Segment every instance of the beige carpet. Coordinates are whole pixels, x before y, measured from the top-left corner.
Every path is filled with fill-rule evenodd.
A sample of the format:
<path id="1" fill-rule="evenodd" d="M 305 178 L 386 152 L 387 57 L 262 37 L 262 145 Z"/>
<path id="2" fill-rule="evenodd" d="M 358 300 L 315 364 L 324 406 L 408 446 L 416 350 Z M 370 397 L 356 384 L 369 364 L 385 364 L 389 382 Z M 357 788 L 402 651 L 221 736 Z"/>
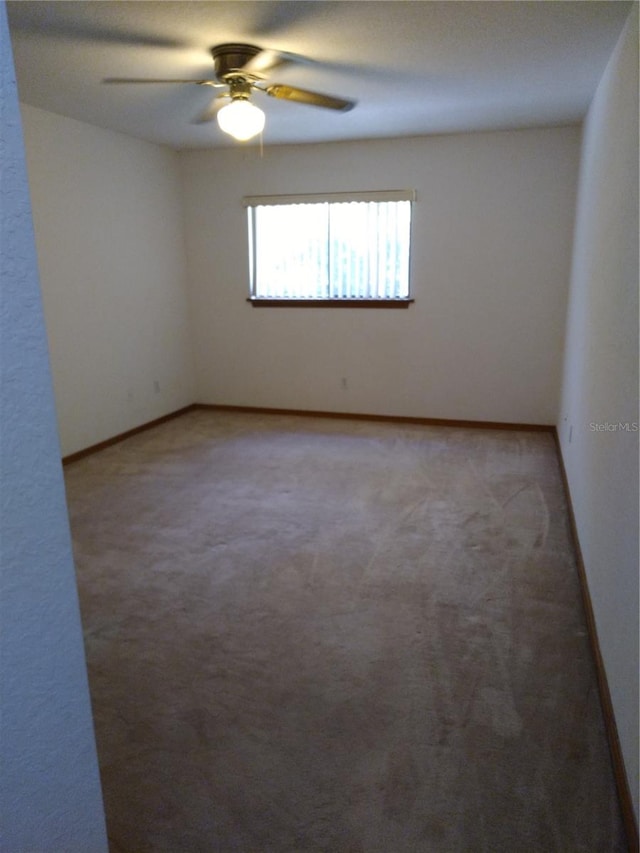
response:
<path id="1" fill-rule="evenodd" d="M 66 478 L 109 834 L 114 853 L 241 851 L 245 853 L 387 853 L 465 851 L 620 851 L 625 847 L 586 631 L 554 443 L 550 434 L 445 428 L 196 411 L 66 467 Z"/>

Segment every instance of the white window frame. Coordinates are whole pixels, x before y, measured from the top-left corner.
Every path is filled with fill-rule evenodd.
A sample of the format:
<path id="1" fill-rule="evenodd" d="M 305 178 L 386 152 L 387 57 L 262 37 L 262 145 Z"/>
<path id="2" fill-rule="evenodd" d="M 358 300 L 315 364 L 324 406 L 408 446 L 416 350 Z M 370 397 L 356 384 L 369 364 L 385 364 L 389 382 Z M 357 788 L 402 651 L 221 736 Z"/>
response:
<path id="1" fill-rule="evenodd" d="M 247 196 L 242 201 L 248 213 L 250 294 L 248 300 L 253 306 L 285 306 L 308 307 L 317 306 L 340 307 L 406 307 L 414 301 L 411 295 L 411 247 L 413 203 L 416 198 L 415 190 L 380 190 L 376 191 L 323 193 L 268 196 Z M 260 293 L 257 284 L 257 208 L 281 205 L 329 205 L 328 221 L 330 217 L 332 203 L 359 202 L 397 202 L 410 202 L 408 244 L 406 263 L 406 287 L 402 293 L 380 295 L 354 290 L 346 295 L 331 296 L 330 266 L 327 261 L 327 295 L 320 298 L 282 291 L 276 295 Z M 327 233 L 327 246 L 330 239 Z"/>

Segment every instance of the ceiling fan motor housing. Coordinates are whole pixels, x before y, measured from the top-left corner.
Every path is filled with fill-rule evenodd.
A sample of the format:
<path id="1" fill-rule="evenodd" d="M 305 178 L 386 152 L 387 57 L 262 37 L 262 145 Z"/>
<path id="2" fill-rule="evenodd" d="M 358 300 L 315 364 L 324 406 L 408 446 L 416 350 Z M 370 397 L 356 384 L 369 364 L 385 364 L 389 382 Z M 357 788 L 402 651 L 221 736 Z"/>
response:
<path id="1" fill-rule="evenodd" d="M 211 51 L 213 58 L 216 77 L 220 82 L 228 82 L 228 78 L 242 73 L 243 69 L 249 61 L 259 53 L 262 49 L 252 45 L 236 43 L 226 43 L 212 48 Z"/>

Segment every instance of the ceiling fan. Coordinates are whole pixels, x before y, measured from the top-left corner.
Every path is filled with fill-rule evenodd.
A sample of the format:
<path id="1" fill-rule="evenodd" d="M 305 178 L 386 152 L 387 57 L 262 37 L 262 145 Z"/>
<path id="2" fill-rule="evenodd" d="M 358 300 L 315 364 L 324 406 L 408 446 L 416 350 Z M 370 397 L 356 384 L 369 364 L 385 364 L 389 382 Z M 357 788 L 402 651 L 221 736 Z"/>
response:
<path id="1" fill-rule="evenodd" d="M 103 83 L 185 83 L 215 87 L 227 87 L 228 91 L 218 96 L 213 102 L 195 121 L 199 123 L 212 121 L 216 116 L 221 129 L 240 141 L 248 140 L 262 131 L 265 123 L 265 113 L 249 100 L 253 91 L 260 91 L 271 97 L 343 112 L 351 110 L 356 104 L 354 100 L 298 88 L 286 84 L 266 82 L 267 74 L 277 66 L 290 62 L 309 61 L 294 54 L 268 49 L 263 49 L 253 45 L 238 43 L 226 43 L 211 48 L 214 65 L 215 79 L 158 79 L 136 78 L 106 78 Z M 229 99 L 225 106 L 219 103 L 220 99 Z"/>

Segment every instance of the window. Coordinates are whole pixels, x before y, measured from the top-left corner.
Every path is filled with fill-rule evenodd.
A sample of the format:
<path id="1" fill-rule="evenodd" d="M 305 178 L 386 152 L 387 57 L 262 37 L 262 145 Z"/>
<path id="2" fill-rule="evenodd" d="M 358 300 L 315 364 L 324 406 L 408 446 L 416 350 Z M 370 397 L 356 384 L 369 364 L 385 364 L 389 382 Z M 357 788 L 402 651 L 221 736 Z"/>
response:
<path id="1" fill-rule="evenodd" d="M 245 198 L 249 222 L 250 300 L 253 304 L 348 305 L 405 307 L 410 303 L 409 274 L 412 191 L 384 191 L 375 192 Z"/>

